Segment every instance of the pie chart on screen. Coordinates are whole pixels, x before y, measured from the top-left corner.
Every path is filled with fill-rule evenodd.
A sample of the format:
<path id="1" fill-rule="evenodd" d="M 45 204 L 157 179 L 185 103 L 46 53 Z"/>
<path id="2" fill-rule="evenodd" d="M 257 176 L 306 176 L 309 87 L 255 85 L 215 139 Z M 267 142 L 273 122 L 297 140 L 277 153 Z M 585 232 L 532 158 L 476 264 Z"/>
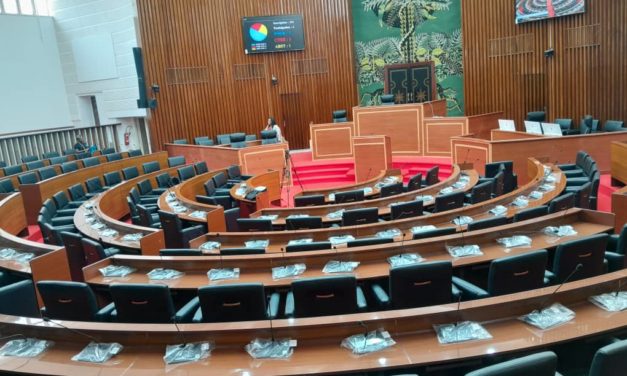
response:
<path id="1" fill-rule="evenodd" d="M 265 40 L 267 38 L 268 34 L 268 30 L 266 26 L 264 24 L 260 23 L 256 23 L 250 26 L 249 32 L 250 36 L 253 40 L 257 42 L 261 42 Z"/>

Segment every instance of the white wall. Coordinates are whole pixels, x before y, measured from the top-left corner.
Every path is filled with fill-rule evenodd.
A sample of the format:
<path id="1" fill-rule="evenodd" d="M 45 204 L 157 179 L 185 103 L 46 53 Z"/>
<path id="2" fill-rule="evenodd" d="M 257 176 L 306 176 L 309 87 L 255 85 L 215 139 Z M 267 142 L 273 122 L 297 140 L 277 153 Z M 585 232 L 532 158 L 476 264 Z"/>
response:
<path id="1" fill-rule="evenodd" d="M 0 134 L 23 132 L 35 130 L 72 126 L 56 38 L 52 17 L 9 15 L 0 15 Z"/>
<path id="2" fill-rule="evenodd" d="M 90 119 L 81 109 L 79 97 L 87 95 L 95 95 L 101 124 L 123 123 L 116 133 L 122 150 L 141 148 L 137 118 L 146 116 L 146 111 L 137 108 L 138 90 L 137 77 L 131 48 L 138 45 L 135 25 L 136 7 L 134 0 L 50 0 L 49 7 L 55 22 L 58 44 L 72 122 L 76 126 L 89 126 Z M 124 146 L 123 135 L 128 126 L 131 130 L 131 145 Z M 77 66 L 77 62 L 84 65 Z"/>

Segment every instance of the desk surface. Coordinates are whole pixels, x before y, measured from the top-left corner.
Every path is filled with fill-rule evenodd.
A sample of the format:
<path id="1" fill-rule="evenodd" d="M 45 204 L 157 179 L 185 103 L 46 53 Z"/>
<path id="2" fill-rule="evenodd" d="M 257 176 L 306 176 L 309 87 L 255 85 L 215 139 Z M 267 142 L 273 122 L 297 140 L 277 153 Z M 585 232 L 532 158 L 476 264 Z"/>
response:
<path id="1" fill-rule="evenodd" d="M 477 231 L 463 233 L 448 236 L 370 246 L 350 248 L 342 247 L 332 250 L 285 253 L 270 253 L 263 255 L 235 256 L 215 256 L 217 253 L 207 253 L 214 256 L 191 257 L 144 257 L 120 255 L 99 262 L 84 268 L 85 279 L 89 284 L 105 286 L 115 282 L 136 283 L 163 283 L 174 289 L 194 289 L 207 285 L 242 283 L 261 283 L 270 287 L 289 286 L 293 280 L 292 278 L 273 280 L 271 271 L 273 267 L 303 263 L 308 267 L 305 273 L 296 278 L 319 277 L 327 275 L 321 271 L 326 263 L 333 260 L 361 262 L 353 274 L 361 280 L 382 278 L 388 276 L 390 267 L 387 258 L 402 253 L 417 253 L 427 261 L 452 261 L 454 267 L 461 267 L 489 262 L 495 259 L 539 249 L 553 248 L 564 242 L 612 230 L 614 218 L 612 214 L 579 209 L 571 209 L 567 212 L 551 214 L 540 218 Z M 446 251 L 446 246 L 453 246 L 463 244 L 475 244 L 480 246 L 483 255 L 474 257 L 454 258 Z M 532 240 L 532 247 L 506 249 L 495 241 L 500 238 L 517 234 L 528 235 Z M 209 269 L 235 267 L 240 268 L 240 276 L 239 280 L 209 281 L 207 275 Z M 98 270 L 111 264 L 129 266 L 138 270 L 125 278 L 103 278 Z M 164 281 L 150 281 L 146 274 L 154 268 L 170 268 L 186 273 L 181 278 Z M 571 237 L 557 238 L 546 235 L 541 230 L 547 226 L 567 225 L 572 225 L 578 235 Z"/>
<path id="2" fill-rule="evenodd" d="M 224 248 L 242 247 L 245 241 L 256 239 L 266 239 L 270 241 L 268 251 L 276 251 L 285 248 L 290 240 L 301 238 L 311 238 L 315 241 L 324 241 L 333 236 L 352 234 L 355 238 L 373 236 L 378 232 L 389 229 L 398 229 L 405 234 L 404 240 L 411 240 L 410 229 L 415 226 L 424 225 L 434 225 L 438 227 L 453 227 L 452 220 L 461 216 L 470 216 L 475 220 L 493 217 L 488 211 L 499 205 L 507 207 L 507 216 L 512 217 L 517 211 L 522 209 L 511 205 L 514 199 L 521 195 L 527 195 L 545 182 L 544 166 L 533 159 L 529 159 L 529 172 L 534 178 L 528 183 L 509 193 L 478 204 L 468 206 L 435 214 L 364 225 L 308 230 L 257 232 L 243 232 L 209 233 L 191 241 L 190 246 L 196 248 L 208 241 L 219 241 Z M 556 187 L 551 191 L 547 192 L 538 200 L 530 200 L 525 209 L 545 204 L 561 193 L 567 181 L 559 170 L 555 166 L 550 174 Z"/>
<path id="3" fill-rule="evenodd" d="M 397 182 L 402 182 L 403 177 L 400 170 L 396 169 L 390 169 L 386 170 L 382 170 L 377 174 L 373 173 L 373 177 L 362 182 L 344 186 L 323 189 L 311 190 L 304 190 L 295 195 L 296 197 L 300 196 L 317 195 L 325 195 L 325 203 L 332 203 L 335 201 L 328 196 L 332 194 L 349 191 L 358 190 L 366 188 L 372 188 L 377 183 L 388 177 L 396 179 Z M 378 195 L 380 190 L 374 188 L 373 191 L 365 195 L 366 198 Z"/>
<path id="4" fill-rule="evenodd" d="M 0 316 L 4 336 L 16 333 L 55 341 L 55 345 L 39 357 L 32 359 L 0 357 L 0 369 L 38 374 L 159 375 L 175 372 L 190 375 L 212 374 L 221 375 L 299 375 L 311 373 L 321 374 L 354 371 L 368 371 L 407 366 L 421 366 L 441 364 L 509 353 L 530 351 L 566 342 L 621 330 L 627 327 L 627 312 L 608 313 L 588 302 L 588 296 L 615 291 L 627 274 L 626 270 L 565 284 L 554 296 L 555 287 L 551 287 L 487 299 L 429 307 L 403 310 L 299 319 L 213 324 L 181 324 L 177 328 L 169 324 L 126 324 L 61 322 L 65 326 L 95 337 L 104 342 L 118 341 L 125 346 L 121 353 L 105 364 L 88 364 L 69 361 L 89 340 L 75 332 L 60 327 L 51 322 L 8 316 Z M 491 335 L 492 339 L 440 346 L 431 325 L 466 320 L 481 322 Z M 516 317 L 556 301 L 564 304 L 575 312 L 575 318 L 567 324 L 545 331 L 538 330 L 523 323 Z M 269 338 L 271 334 L 278 338 L 294 338 L 299 343 L 288 360 L 254 360 L 247 355 L 243 348 L 253 337 Z M 396 343 L 393 347 L 366 356 L 356 356 L 340 346 L 342 338 L 377 328 L 387 329 Z M 162 360 L 165 344 L 212 340 L 218 345 L 207 360 L 167 367 Z"/>

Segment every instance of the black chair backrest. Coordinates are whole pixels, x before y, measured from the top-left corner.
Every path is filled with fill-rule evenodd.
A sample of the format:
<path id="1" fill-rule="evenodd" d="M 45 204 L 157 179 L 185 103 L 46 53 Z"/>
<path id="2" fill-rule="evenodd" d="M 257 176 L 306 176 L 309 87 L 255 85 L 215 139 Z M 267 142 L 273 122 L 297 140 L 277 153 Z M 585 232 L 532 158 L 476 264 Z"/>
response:
<path id="1" fill-rule="evenodd" d="M 139 218 L 138 219 L 138 223 L 142 226 L 147 227 L 151 227 L 156 224 L 156 220 L 154 220 L 152 214 L 147 207 L 141 204 L 137 204 L 136 207 L 137 213 Z"/>
<path id="2" fill-rule="evenodd" d="M 121 160 L 123 159 L 121 153 L 111 153 L 113 154 L 108 154 L 105 156 L 108 163 L 109 162 Z"/>
<path id="3" fill-rule="evenodd" d="M 434 237 L 442 236 L 451 235 L 456 233 L 456 229 L 453 227 L 447 227 L 443 228 L 437 228 L 437 229 L 414 233 L 412 238 L 415 240 Z"/>
<path id="4" fill-rule="evenodd" d="M 417 175 L 412 176 L 408 182 L 407 189 L 407 191 L 413 191 L 421 188 L 422 184 L 422 173 L 415 174 Z"/>
<path id="5" fill-rule="evenodd" d="M 547 265 L 548 258 L 548 254 L 546 250 L 540 250 L 502 258 L 492 261 L 488 276 L 488 291 L 491 296 L 508 294 L 540 288 L 543 286 L 545 270 Z"/>
<path id="6" fill-rule="evenodd" d="M 177 214 L 163 211 L 158 211 L 159 217 L 165 237 L 165 243 L 167 248 L 186 248 L 183 243 L 182 238 L 182 234 L 183 226 L 181 221 Z"/>
<path id="7" fill-rule="evenodd" d="M 531 111 L 533 112 L 528 112 L 526 120 L 536 122 L 545 122 L 546 118 L 546 115 L 544 111 Z"/>
<path id="8" fill-rule="evenodd" d="M 226 144 L 230 143 L 230 134 L 218 134 L 216 137 L 218 146 L 219 145 Z"/>
<path id="9" fill-rule="evenodd" d="M 209 171 L 207 165 L 205 161 L 199 161 L 201 162 L 196 162 L 193 167 L 194 167 L 196 174 L 198 175 L 206 173 Z"/>
<path id="10" fill-rule="evenodd" d="M 180 181 L 184 181 L 196 176 L 196 173 L 193 166 L 192 165 L 188 165 L 186 166 L 181 167 L 177 170 Z"/>
<path id="11" fill-rule="evenodd" d="M 470 222 L 467 226 L 468 231 L 472 231 L 489 228 L 493 227 L 500 226 L 507 224 L 507 216 L 498 216 L 497 217 L 489 218 L 481 220 Z"/>
<path id="12" fill-rule="evenodd" d="M 226 186 L 228 182 L 228 178 L 226 174 L 223 172 L 219 172 L 213 176 L 212 179 L 216 188 L 222 188 Z"/>
<path id="13" fill-rule="evenodd" d="M 67 173 L 77 171 L 78 169 L 78 165 L 76 161 L 68 161 L 70 162 L 65 162 L 61 164 L 61 169 L 63 173 Z"/>
<path id="14" fill-rule="evenodd" d="M 163 188 L 169 188 L 173 186 L 173 184 L 171 176 L 167 173 L 163 173 L 156 176 L 155 179 L 158 185 L 158 187 Z"/>
<path id="15" fill-rule="evenodd" d="M 201 136 L 199 137 L 195 137 L 194 139 L 194 143 L 197 145 L 201 145 L 208 146 L 213 145 L 213 140 L 211 139 L 207 136 Z"/>
<path id="16" fill-rule="evenodd" d="M 175 139 L 174 141 L 173 139 L 173 144 L 188 144 L 188 140 L 186 139 Z"/>
<path id="17" fill-rule="evenodd" d="M 450 261 L 438 261 L 402 266 L 394 267 L 390 269 L 389 285 L 389 293 L 392 306 L 397 309 L 411 308 L 450 303 L 452 300 L 452 277 L 453 269 Z"/>
<path id="18" fill-rule="evenodd" d="M 80 235 L 70 232 L 62 231 L 60 234 L 63 244 L 65 248 L 72 280 L 79 282 L 84 282 L 84 277 L 82 268 L 87 265 Z"/>
<path id="19" fill-rule="evenodd" d="M 48 159 L 58 157 L 60 156 L 59 152 L 55 151 L 51 151 L 49 152 L 45 152 L 42 154 L 42 158 L 44 159 Z"/>
<path id="20" fill-rule="evenodd" d="M 493 191 L 493 181 L 486 181 L 476 185 L 471 190 L 469 203 L 474 204 L 482 202 L 490 199 Z"/>
<path id="21" fill-rule="evenodd" d="M 245 232 L 271 231 L 272 231 L 272 220 L 267 219 L 245 218 L 238 218 L 237 220 L 238 226 L 240 231 Z"/>
<path id="22" fill-rule="evenodd" d="M 287 218 L 285 219 L 286 225 L 286 229 L 289 230 L 312 229 L 317 229 L 322 228 L 323 223 L 322 222 L 322 218 L 313 216 L 309 217 Z"/>
<path id="23" fill-rule="evenodd" d="M 227 167 L 227 174 L 229 179 L 233 179 L 237 180 L 241 178 L 241 170 L 239 165 L 232 165 Z"/>
<path id="24" fill-rule="evenodd" d="M 357 190 L 347 191 L 335 193 L 335 203 L 344 203 L 362 201 L 364 200 L 364 191 L 361 189 Z"/>
<path id="25" fill-rule="evenodd" d="M 146 179 L 139 181 L 136 185 L 139 192 L 140 196 L 147 195 L 151 194 L 153 189 L 152 185 L 149 179 Z"/>
<path id="26" fill-rule="evenodd" d="M 296 280 L 292 282 L 292 290 L 294 298 L 294 317 L 303 317 L 348 314 L 357 312 L 356 280 L 354 276 L 334 276 L 332 277 L 326 277 Z"/>
<path id="27" fill-rule="evenodd" d="M 20 184 L 34 184 L 38 182 L 39 182 L 39 177 L 37 171 L 25 173 L 18 175 L 18 180 Z"/>
<path id="28" fill-rule="evenodd" d="M 434 166 L 428 170 L 425 178 L 425 182 L 426 186 L 430 186 L 435 184 L 439 182 L 439 177 L 438 179 L 439 171 L 439 166 Z"/>
<path id="29" fill-rule="evenodd" d="M 175 312 L 174 307 L 168 286 L 155 284 L 128 284 L 114 283 L 110 285 L 110 293 L 116 309 L 116 317 L 118 322 L 135 323 L 172 323 Z"/>
<path id="30" fill-rule="evenodd" d="M 277 132 L 274 130 L 265 130 L 261 131 L 261 137 L 262 145 L 269 144 L 278 143 Z"/>
<path id="31" fill-rule="evenodd" d="M 38 281 L 37 287 L 45 307 L 45 317 L 57 320 L 84 321 L 94 321 L 98 308 L 95 295 L 89 286 L 85 283 L 80 282 L 58 281 Z"/>
<path id="32" fill-rule="evenodd" d="M 287 245 L 285 250 L 289 253 L 294 252 L 321 250 L 331 249 L 332 247 L 331 243 L 327 241 L 322 241 L 320 242 L 313 242 L 309 243 L 297 244 Z"/>
<path id="33" fill-rule="evenodd" d="M 448 194 L 436 196 L 434 208 L 434 212 L 441 212 L 455 209 L 463 207 L 465 197 L 465 193 L 463 192 L 456 192 Z"/>
<path id="34" fill-rule="evenodd" d="M 390 205 L 390 211 L 391 215 L 390 216 L 391 220 L 401 219 L 406 218 L 414 217 L 423 215 L 424 203 L 422 200 L 415 200 L 413 201 L 406 202 Z"/>
<path id="35" fill-rule="evenodd" d="M 601 348 L 594 355 L 588 376 L 622 376 L 627 368 L 627 340 L 617 341 Z"/>
<path id="36" fill-rule="evenodd" d="M 3 168 L 4 174 L 5 176 L 9 176 L 17 174 L 23 172 L 22 165 L 14 165 L 12 166 L 8 166 Z"/>
<path id="37" fill-rule="evenodd" d="M 131 149 L 133 150 L 129 150 L 128 153 L 129 157 L 137 157 L 143 155 L 142 151 L 139 149 Z"/>
<path id="38" fill-rule="evenodd" d="M 86 187 L 88 192 L 92 193 L 96 193 L 102 190 L 103 188 L 99 177 L 92 177 L 94 178 L 87 179 L 85 182 Z"/>
<path id="39" fill-rule="evenodd" d="M 569 209 L 574 207 L 575 201 L 575 195 L 572 193 L 567 193 L 552 200 L 549 205 L 548 212 L 549 214 Z"/>
<path id="40" fill-rule="evenodd" d="M 504 171 L 505 174 L 513 174 L 513 161 L 498 161 L 500 162 L 485 163 L 485 177 L 490 178 L 495 178 L 499 171 Z"/>
<path id="41" fill-rule="evenodd" d="M 325 205 L 325 196 L 323 195 L 308 195 L 304 196 L 298 196 L 294 197 L 294 203 L 295 207 L 303 207 L 312 206 Z"/>
<path id="42" fill-rule="evenodd" d="M 493 195 L 497 197 L 503 195 L 505 192 L 505 172 L 502 170 L 497 173 L 493 179 Z"/>
<path id="43" fill-rule="evenodd" d="M 85 257 L 87 264 L 91 264 L 101 260 L 107 258 L 107 256 L 102 245 L 98 242 L 94 240 L 88 238 L 84 238 L 81 240 Z"/>
<path id="44" fill-rule="evenodd" d="M 558 246 L 555 252 L 553 267 L 553 272 L 556 277 L 556 282 L 560 283 L 564 281 L 566 277 L 574 271 L 578 264 L 582 265 L 581 270 L 575 271 L 570 280 L 577 280 L 591 277 L 603 274 L 605 270 L 604 263 L 605 252 L 608 239 L 608 234 L 598 234 L 592 236 L 563 243 Z"/>
<path id="45" fill-rule="evenodd" d="M 612 120 L 607 120 L 604 125 L 603 128 L 604 131 L 609 132 L 621 131 L 625 130 L 624 125 L 624 121 Z"/>
<path id="46" fill-rule="evenodd" d="M 514 222 L 518 222 L 535 218 L 543 216 L 548 214 L 548 206 L 544 205 L 526 209 L 516 212 L 513 219 Z"/>
<path id="47" fill-rule="evenodd" d="M 0 314 L 29 317 L 41 317 L 38 305 L 33 281 L 29 279 L 28 280 L 24 280 L 0 287 Z"/>
<path id="48" fill-rule="evenodd" d="M 202 251 L 198 249 L 188 249 L 184 248 L 182 249 L 162 249 L 159 251 L 159 255 L 162 256 L 202 256 Z"/>
<path id="49" fill-rule="evenodd" d="M 230 143 L 232 148 L 243 148 L 247 146 L 246 141 L 246 137 L 245 133 L 234 133 L 230 135 Z"/>
<path id="50" fill-rule="evenodd" d="M 34 155 L 29 155 L 27 156 L 23 156 L 21 159 L 21 160 L 23 164 L 28 164 L 26 163 L 37 161 L 39 160 L 38 156 Z"/>
<path id="51" fill-rule="evenodd" d="M 347 111 L 345 110 L 336 110 L 332 112 L 332 119 L 333 123 L 347 122 Z"/>
<path id="52" fill-rule="evenodd" d="M 401 182 L 397 182 L 399 183 L 388 184 L 384 186 L 380 189 L 380 196 L 383 197 L 388 197 L 393 195 L 397 195 L 403 192 L 403 183 Z"/>
<path id="53" fill-rule="evenodd" d="M 222 322 L 263 320 L 267 318 L 266 301 L 263 283 L 250 283 L 248 284 L 232 284 L 217 286 L 203 286 L 198 289 L 198 294 L 203 322 Z"/>
<path id="54" fill-rule="evenodd" d="M 100 165 L 100 159 L 97 157 L 91 157 L 83 159 L 83 166 L 86 167 L 92 167 L 98 165 Z"/>
<path id="55" fill-rule="evenodd" d="M 160 166 L 158 162 L 156 161 L 150 161 L 152 162 L 147 162 L 142 164 L 142 168 L 144 172 L 144 174 L 148 174 L 160 170 Z"/>
<path id="56" fill-rule="evenodd" d="M 69 204 L 69 201 L 67 196 L 65 192 L 63 191 L 59 191 L 53 195 L 53 199 L 58 210 L 66 208 Z"/>
<path id="57" fill-rule="evenodd" d="M 75 201 L 79 201 L 86 198 L 85 192 L 83 187 L 80 183 L 72 185 L 68 189 L 68 191 L 70 195 L 71 200 Z"/>
<path id="58" fill-rule="evenodd" d="M 240 209 L 241 208 L 237 207 L 235 208 L 225 209 L 224 212 L 226 227 L 227 231 L 231 232 L 235 232 L 239 231 L 239 226 L 236 219 L 240 218 Z"/>
<path id="59" fill-rule="evenodd" d="M 265 252 L 265 248 L 249 248 L 243 247 L 245 248 L 224 248 L 220 249 L 220 254 L 224 256 L 234 256 L 245 255 L 264 254 Z"/>
<path id="60" fill-rule="evenodd" d="M 378 207 L 373 207 L 369 208 L 363 208 L 343 211 L 342 216 L 342 226 L 347 226 L 360 225 L 374 223 L 378 222 Z"/>
<path id="61" fill-rule="evenodd" d="M 380 96 L 381 104 L 384 105 L 393 105 L 395 104 L 394 95 L 392 94 L 384 94 Z"/>
<path id="62" fill-rule="evenodd" d="M 375 245 L 390 243 L 394 242 L 394 238 L 388 237 L 369 237 L 363 238 L 347 241 L 347 248 Z"/>
<path id="63" fill-rule="evenodd" d="M 575 192 L 575 206 L 581 208 L 586 209 L 590 209 L 590 198 L 592 190 L 592 183 L 588 182 L 579 187 Z"/>
<path id="64" fill-rule="evenodd" d="M 564 132 L 564 131 L 568 131 L 572 128 L 573 122 L 573 120 L 571 119 L 555 119 L 555 123 L 560 125 L 561 130 Z"/>
<path id="65" fill-rule="evenodd" d="M 131 166 L 122 169 L 122 173 L 124 178 L 124 180 L 128 180 L 133 179 L 139 176 L 139 172 L 136 166 Z"/>
<path id="66" fill-rule="evenodd" d="M 186 161 L 184 156 L 174 156 L 168 158 L 168 166 L 171 167 L 175 167 L 185 165 Z"/>
<path id="67" fill-rule="evenodd" d="M 531 375 L 538 376 L 555 376 L 557 367 L 557 357 L 555 353 L 548 351 L 540 353 L 534 354 L 495 364 L 466 374 L 465 376 L 527 376 Z"/>
<path id="68" fill-rule="evenodd" d="M 41 180 L 44 180 L 57 176 L 57 173 L 54 167 L 50 166 L 42 168 L 40 170 L 39 168 L 38 172 L 41 178 Z"/>
<path id="69" fill-rule="evenodd" d="M 33 170 L 45 167 L 45 163 L 44 162 L 40 160 L 38 160 L 34 161 L 25 163 L 26 165 L 27 170 Z"/>
<path id="70" fill-rule="evenodd" d="M 66 156 L 59 156 L 61 157 L 56 157 L 50 158 L 50 163 L 51 165 L 60 164 L 64 163 L 68 161 L 68 157 Z"/>
<path id="71" fill-rule="evenodd" d="M 105 173 L 103 176 L 105 184 L 105 185 L 110 187 L 119 184 L 122 180 L 119 171 L 112 171 L 114 172 Z"/>
<path id="72" fill-rule="evenodd" d="M 115 148 L 111 147 L 109 147 L 101 150 L 101 154 L 103 155 L 107 155 L 112 154 L 116 152 Z"/>

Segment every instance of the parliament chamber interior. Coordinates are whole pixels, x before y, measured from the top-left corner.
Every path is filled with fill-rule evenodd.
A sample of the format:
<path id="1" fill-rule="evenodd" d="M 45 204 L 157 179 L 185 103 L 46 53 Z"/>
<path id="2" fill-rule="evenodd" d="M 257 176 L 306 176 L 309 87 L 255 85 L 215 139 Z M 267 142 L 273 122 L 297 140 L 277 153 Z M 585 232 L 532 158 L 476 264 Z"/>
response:
<path id="1" fill-rule="evenodd" d="M 10 375 L 174 375 L 565 376 L 627 376 L 627 99 L 627 66 L 625 62 L 627 1 L 603 0 L 0 0 L 0 373 Z"/>

